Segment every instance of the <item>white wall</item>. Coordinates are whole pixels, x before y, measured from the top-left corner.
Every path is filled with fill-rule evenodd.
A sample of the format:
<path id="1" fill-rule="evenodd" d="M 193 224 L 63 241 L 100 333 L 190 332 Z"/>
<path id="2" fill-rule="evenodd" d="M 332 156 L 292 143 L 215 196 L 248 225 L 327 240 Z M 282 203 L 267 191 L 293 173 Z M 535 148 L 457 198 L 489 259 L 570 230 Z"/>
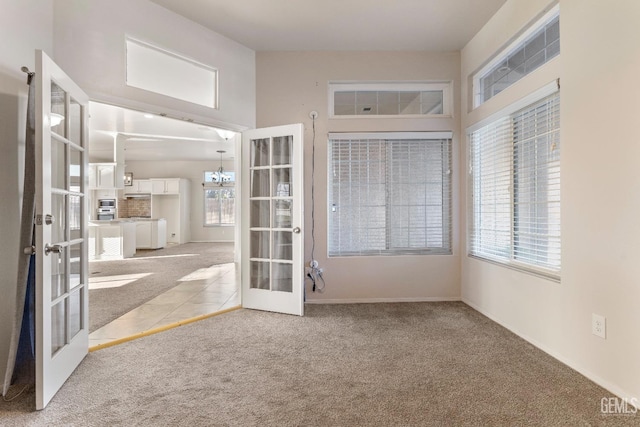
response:
<path id="1" fill-rule="evenodd" d="M 40 49 L 51 55 L 53 50 L 52 44 L 53 8 L 52 3 L 39 0 L 0 0 L 0 40 L 2 40 L 2 53 L 0 57 L 0 155 L 1 162 L 0 173 L 0 234 L 2 241 L 0 248 L 0 312 L 0 380 L 4 379 L 14 312 L 19 246 L 20 215 L 22 199 L 25 133 L 28 87 L 26 83 L 26 74 L 20 71 L 21 66 L 27 66 L 32 72 L 35 68 L 35 50 Z"/>
<path id="2" fill-rule="evenodd" d="M 86 92 L 94 100 L 159 113 L 163 112 L 172 117 L 193 119 L 198 122 L 241 130 L 255 126 L 255 52 L 147 0 L 120 0 L 94 1 L 55 1 L 55 60 Z M 219 96 L 220 108 L 215 110 L 125 85 L 125 36 L 129 36 L 219 69 Z"/>
<path id="3" fill-rule="evenodd" d="M 515 34 L 548 6 L 549 0 L 509 0 L 462 52 L 463 112 L 463 130 L 526 88 L 532 88 L 557 74 L 561 77 L 562 273 L 561 283 L 552 282 L 464 256 L 462 260 L 462 297 L 464 301 L 620 396 L 640 398 L 640 341 L 638 331 L 640 323 L 640 247 L 638 243 L 640 234 L 640 175 L 637 168 L 640 155 L 637 126 L 640 115 L 640 3 L 636 0 L 560 0 L 561 56 L 519 84 L 495 97 L 485 109 L 468 114 L 468 77 Z M 607 339 L 603 340 L 591 334 L 591 313 L 607 316 Z M 461 229 L 466 230 L 464 215 Z M 467 237 L 463 232 L 463 249 Z M 461 180 L 467 179 L 462 171 Z"/>
<path id="4" fill-rule="evenodd" d="M 459 116 L 459 102 L 455 103 L 454 117 L 445 119 L 328 119 L 328 80 L 452 80 L 454 84 L 454 99 L 459 100 L 459 53 L 430 54 L 423 52 L 258 52 L 256 56 L 257 64 L 257 127 L 263 127 L 304 122 L 305 177 L 305 262 L 311 258 L 311 167 L 312 137 L 310 111 L 315 110 L 320 114 L 316 121 L 315 226 L 315 258 L 323 269 L 327 284 L 324 294 L 314 293 L 307 289 L 306 296 L 309 301 L 349 301 L 455 299 L 460 297 L 460 263 L 458 243 L 458 192 L 454 190 L 453 209 L 454 214 L 453 255 L 327 258 L 327 133 L 339 131 L 413 131 L 454 130 L 454 152 L 458 153 Z M 458 169 L 458 156 L 454 156 L 453 170 Z M 452 188 L 459 188 L 456 176 Z"/>
<path id="5" fill-rule="evenodd" d="M 190 180 L 190 193 L 191 207 L 190 212 L 191 234 L 191 241 L 216 242 L 234 242 L 234 227 L 204 227 L 204 204 L 202 183 L 204 171 L 218 169 L 219 161 L 127 161 L 126 172 L 133 172 L 134 179 L 155 178 L 185 178 Z M 229 171 L 234 171 L 233 161 L 225 161 L 222 166 Z"/>

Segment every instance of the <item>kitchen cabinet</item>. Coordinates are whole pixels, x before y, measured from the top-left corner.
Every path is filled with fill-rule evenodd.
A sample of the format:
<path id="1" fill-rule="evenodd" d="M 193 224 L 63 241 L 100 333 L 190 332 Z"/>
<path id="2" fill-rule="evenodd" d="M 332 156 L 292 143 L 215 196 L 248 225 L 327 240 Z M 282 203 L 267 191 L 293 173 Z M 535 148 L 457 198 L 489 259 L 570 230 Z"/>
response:
<path id="1" fill-rule="evenodd" d="M 116 173 L 117 167 L 116 163 L 89 163 L 89 189 L 113 189 L 118 188 L 116 181 Z"/>
<path id="2" fill-rule="evenodd" d="M 161 179 L 153 178 L 152 177 L 151 182 L 152 187 L 151 194 L 155 195 L 172 194 L 179 194 L 180 190 L 180 178 L 165 178 Z"/>
<path id="3" fill-rule="evenodd" d="M 89 235 L 88 244 L 89 260 L 107 260 L 122 259 L 131 257 L 135 254 L 136 240 L 135 222 L 126 220 L 114 220 L 112 221 L 90 221 L 88 233 Z"/>
<path id="4" fill-rule="evenodd" d="M 166 235 L 166 219 L 138 219 L 136 222 L 136 249 L 156 249 L 165 247 L 167 242 Z"/>
<path id="5" fill-rule="evenodd" d="M 181 178 L 169 178 L 165 179 L 150 179 L 156 185 L 156 190 L 160 190 L 161 185 L 166 192 L 158 193 L 152 193 L 152 198 L 151 202 L 152 210 L 152 218 L 156 219 L 161 218 L 166 219 L 166 239 L 168 243 L 185 243 L 190 241 L 190 180 Z M 175 191 L 176 184 L 179 188 Z"/>
<path id="6" fill-rule="evenodd" d="M 147 179 L 132 179 L 132 186 L 125 186 L 125 194 L 152 194 L 152 185 L 151 180 Z"/>

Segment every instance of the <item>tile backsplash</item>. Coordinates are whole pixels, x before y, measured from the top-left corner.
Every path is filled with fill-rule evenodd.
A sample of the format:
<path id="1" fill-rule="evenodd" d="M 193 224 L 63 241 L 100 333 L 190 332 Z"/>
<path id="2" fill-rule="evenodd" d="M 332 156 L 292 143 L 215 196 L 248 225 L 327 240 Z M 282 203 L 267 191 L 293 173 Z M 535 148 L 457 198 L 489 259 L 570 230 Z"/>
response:
<path id="1" fill-rule="evenodd" d="M 150 197 L 146 198 L 122 198 L 118 199 L 118 218 L 141 217 L 151 217 L 151 198 Z"/>

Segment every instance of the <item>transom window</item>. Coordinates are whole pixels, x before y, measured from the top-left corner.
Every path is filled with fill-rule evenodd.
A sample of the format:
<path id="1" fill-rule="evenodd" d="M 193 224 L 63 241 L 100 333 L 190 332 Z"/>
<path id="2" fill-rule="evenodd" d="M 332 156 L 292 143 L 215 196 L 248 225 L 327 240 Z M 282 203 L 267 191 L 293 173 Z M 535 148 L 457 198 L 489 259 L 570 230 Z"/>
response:
<path id="1" fill-rule="evenodd" d="M 389 82 L 385 83 L 329 83 L 330 99 L 330 117 L 360 117 L 401 116 L 449 116 L 451 112 L 451 91 L 449 82 L 428 82 L 422 83 L 400 82 Z"/>
<path id="2" fill-rule="evenodd" d="M 535 23 L 524 33 L 509 46 L 501 52 L 488 64 L 475 74 L 473 82 L 474 98 L 474 106 L 477 107 L 560 54 L 560 27 L 559 6 L 557 6 Z"/>
<path id="3" fill-rule="evenodd" d="M 419 133 L 359 134 L 330 134 L 329 167 L 329 256 L 424 254 L 451 254 L 451 132 L 423 132 Z"/>

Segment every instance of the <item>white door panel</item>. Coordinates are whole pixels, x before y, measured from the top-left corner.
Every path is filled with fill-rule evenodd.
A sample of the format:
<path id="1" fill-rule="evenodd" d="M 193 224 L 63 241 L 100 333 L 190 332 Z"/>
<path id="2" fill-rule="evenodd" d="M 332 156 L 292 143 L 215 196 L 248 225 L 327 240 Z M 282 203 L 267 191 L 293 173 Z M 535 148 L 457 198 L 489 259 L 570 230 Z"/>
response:
<path id="1" fill-rule="evenodd" d="M 48 56 L 41 51 L 36 51 L 36 60 L 36 278 L 36 409 L 43 409 L 83 359 L 88 351 L 87 225 L 88 221 L 86 193 L 88 173 L 87 156 L 87 136 L 88 98 Z"/>
<path id="2" fill-rule="evenodd" d="M 292 314 L 303 315 L 304 310 L 303 228 L 303 124 L 296 124 L 248 131 L 243 133 L 242 154 L 243 168 L 242 189 L 242 307 Z"/>

